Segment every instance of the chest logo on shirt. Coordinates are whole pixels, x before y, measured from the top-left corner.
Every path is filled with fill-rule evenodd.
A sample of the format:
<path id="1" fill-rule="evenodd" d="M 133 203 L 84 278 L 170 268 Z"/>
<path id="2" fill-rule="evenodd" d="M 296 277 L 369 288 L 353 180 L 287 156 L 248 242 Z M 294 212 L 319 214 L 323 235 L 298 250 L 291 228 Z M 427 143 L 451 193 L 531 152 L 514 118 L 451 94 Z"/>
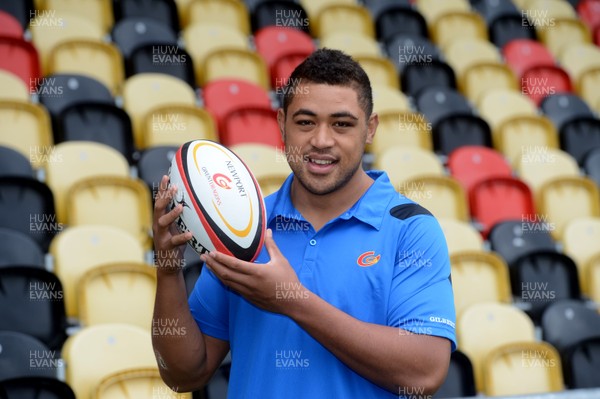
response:
<path id="1" fill-rule="evenodd" d="M 357 259 L 357 264 L 362 267 L 367 267 L 375 265 L 379 260 L 381 256 L 380 254 L 376 255 L 375 256 L 375 251 L 367 251 L 360 255 Z"/>

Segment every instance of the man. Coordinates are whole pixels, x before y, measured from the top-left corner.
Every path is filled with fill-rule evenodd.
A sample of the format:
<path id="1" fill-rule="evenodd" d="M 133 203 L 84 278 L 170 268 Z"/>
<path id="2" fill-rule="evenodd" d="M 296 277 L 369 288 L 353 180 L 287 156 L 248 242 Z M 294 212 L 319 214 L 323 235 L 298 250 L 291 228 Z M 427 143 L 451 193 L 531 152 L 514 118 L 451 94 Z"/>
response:
<path id="1" fill-rule="evenodd" d="M 229 398 L 369 398 L 428 397 L 443 383 L 447 370 L 451 351 L 455 346 L 453 300 L 446 243 L 438 223 L 426 210 L 396 192 L 384 172 L 363 170 L 361 161 L 365 145 L 373 139 L 379 120 L 373 109 L 370 79 L 355 61 L 337 50 L 317 50 L 291 74 L 278 120 L 292 173 L 278 192 L 266 198 L 268 236 L 256 263 L 248 263 L 216 252 L 201 256 L 206 265 L 188 302 L 181 270 L 159 270 L 154 318 L 176 318 L 189 332 L 179 340 L 153 336 L 153 343 L 164 381 L 182 392 L 204 386 L 231 348 L 232 362 L 229 389 Z M 172 224 L 181 211 L 180 205 L 167 213 L 167 205 L 174 190 L 165 192 L 166 176 L 155 208 L 154 237 L 156 252 L 171 257 L 181 256 L 181 245 L 191 238 L 190 234 L 172 234 Z"/>

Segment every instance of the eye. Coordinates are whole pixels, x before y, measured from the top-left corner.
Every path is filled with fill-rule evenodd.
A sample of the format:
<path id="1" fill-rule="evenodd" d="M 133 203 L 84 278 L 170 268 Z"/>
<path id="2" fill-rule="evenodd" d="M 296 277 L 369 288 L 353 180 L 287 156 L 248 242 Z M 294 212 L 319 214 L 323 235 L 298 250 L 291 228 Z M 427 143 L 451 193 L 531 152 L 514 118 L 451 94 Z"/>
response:
<path id="1" fill-rule="evenodd" d="M 336 127 L 346 128 L 353 127 L 354 125 L 354 123 L 346 121 L 337 121 L 332 125 Z"/>
<path id="2" fill-rule="evenodd" d="M 300 119 L 302 120 L 297 120 L 295 123 L 300 126 L 308 126 L 314 123 L 310 120 L 306 119 Z"/>

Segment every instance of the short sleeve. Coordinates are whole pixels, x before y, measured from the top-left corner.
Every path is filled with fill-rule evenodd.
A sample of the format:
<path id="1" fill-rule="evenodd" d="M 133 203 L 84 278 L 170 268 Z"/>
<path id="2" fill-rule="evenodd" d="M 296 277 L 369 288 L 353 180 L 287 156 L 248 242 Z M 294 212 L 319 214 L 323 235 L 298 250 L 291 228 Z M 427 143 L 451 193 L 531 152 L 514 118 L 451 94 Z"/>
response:
<path id="1" fill-rule="evenodd" d="M 444 337 L 450 340 L 452 344 L 452 351 L 456 348 L 454 299 L 450 274 L 450 264 L 446 241 L 440 226 L 433 216 L 425 214 L 420 214 L 405 219 L 399 242 L 399 249 L 394 268 L 394 275 L 389 300 L 388 325 L 396 327 L 418 334 L 424 334 Z"/>
<path id="2" fill-rule="evenodd" d="M 188 300 L 191 313 L 202 333 L 222 340 L 229 341 L 229 292 L 225 286 L 220 282 L 208 268 L 204 267 Z"/>

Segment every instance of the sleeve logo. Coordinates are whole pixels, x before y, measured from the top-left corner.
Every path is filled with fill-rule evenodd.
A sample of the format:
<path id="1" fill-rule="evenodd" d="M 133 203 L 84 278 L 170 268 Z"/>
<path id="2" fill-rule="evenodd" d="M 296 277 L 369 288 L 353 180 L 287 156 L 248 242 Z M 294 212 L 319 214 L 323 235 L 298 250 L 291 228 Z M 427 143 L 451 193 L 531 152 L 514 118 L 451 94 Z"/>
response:
<path id="1" fill-rule="evenodd" d="M 357 259 L 357 264 L 362 267 L 368 267 L 373 265 L 377 263 L 382 255 L 375 255 L 375 251 L 367 251 L 360 255 Z"/>

